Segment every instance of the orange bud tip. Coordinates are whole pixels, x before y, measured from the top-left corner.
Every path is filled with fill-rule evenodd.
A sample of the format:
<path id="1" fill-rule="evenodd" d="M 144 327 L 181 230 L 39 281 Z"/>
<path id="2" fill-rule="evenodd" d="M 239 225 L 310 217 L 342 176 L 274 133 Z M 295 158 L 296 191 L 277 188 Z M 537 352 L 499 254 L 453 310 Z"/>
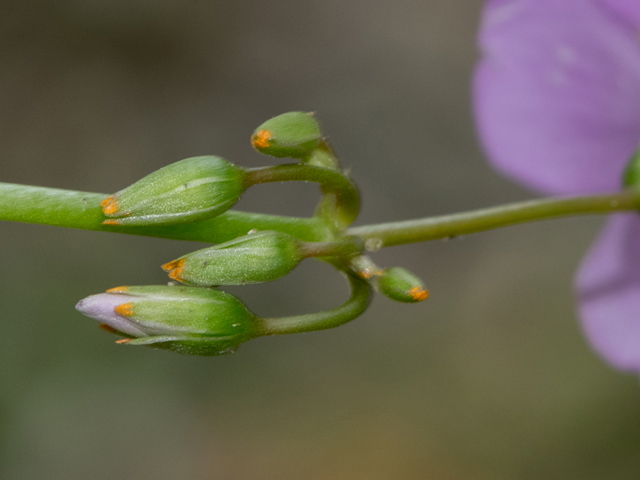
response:
<path id="1" fill-rule="evenodd" d="M 413 299 L 419 302 L 426 300 L 430 296 L 430 292 L 419 287 L 413 287 L 409 292 L 409 293 Z"/>
<path id="2" fill-rule="evenodd" d="M 168 272 L 175 269 L 182 268 L 186 260 L 182 259 L 178 259 L 167 263 L 161 266 L 162 269 Z"/>
<path id="3" fill-rule="evenodd" d="M 126 286 L 120 286 L 118 287 L 117 287 L 106 290 L 107 293 L 124 293 L 128 291 L 130 287 Z"/>
<path id="4" fill-rule="evenodd" d="M 182 282 L 184 281 L 182 275 L 184 271 L 184 268 L 177 268 L 169 273 L 169 277 L 175 280 Z"/>
<path id="5" fill-rule="evenodd" d="M 112 215 L 116 213 L 120 208 L 119 204 L 117 200 L 114 196 L 110 196 L 104 200 L 100 204 L 105 215 Z"/>
<path id="6" fill-rule="evenodd" d="M 125 344 L 129 343 L 132 339 L 128 338 L 125 338 L 118 340 L 114 343 L 119 344 Z"/>
<path id="7" fill-rule="evenodd" d="M 379 270 L 373 271 L 369 269 L 366 269 L 359 271 L 359 275 L 364 279 L 370 279 L 375 276 L 378 276 L 382 275 L 383 271 Z"/>
<path id="8" fill-rule="evenodd" d="M 114 311 L 119 314 L 126 317 L 130 317 L 133 316 L 133 310 L 134 304 L 132 303 L 125 303 L 114 308 Z"/>
<path id="9" fill-rule="evenodd" d="M 99 327 L 100 328 L 110 333 L 116 334 L 119 332 L 116 330 L 112 327 L 106 324 L 100 324 Z"/>
<path id="10" fill-rule="evenodd" d="M 268 148 L 271 143 L 272 133 L 267 130 L 261 130 L 251 136 L 251 143 L 253 147 L 257 149 L 264 148 Z"/>
<path id="11" fill-rule="evenodd" d="M 118 225 L 121 223 L 117 220 L 110 219 L 102 222 L 103 225 Z"/>

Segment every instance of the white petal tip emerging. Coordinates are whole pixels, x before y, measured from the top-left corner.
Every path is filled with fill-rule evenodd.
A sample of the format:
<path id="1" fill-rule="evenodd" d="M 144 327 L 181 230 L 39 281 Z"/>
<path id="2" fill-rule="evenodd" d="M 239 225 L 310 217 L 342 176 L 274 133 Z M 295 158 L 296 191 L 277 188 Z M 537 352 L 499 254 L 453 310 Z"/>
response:
<path id="1" fill-rule="evenodd" d="M 120 332 L 138 337 L 143 336 L 147 336 L 137 323 L 115 312 L 115 308 L 126 302 L 126 296 L 115 294 L 104 293 L 90 296 L 82 300 L 76 305 L 76 309 L 84 315 L 97 320 Z"/>

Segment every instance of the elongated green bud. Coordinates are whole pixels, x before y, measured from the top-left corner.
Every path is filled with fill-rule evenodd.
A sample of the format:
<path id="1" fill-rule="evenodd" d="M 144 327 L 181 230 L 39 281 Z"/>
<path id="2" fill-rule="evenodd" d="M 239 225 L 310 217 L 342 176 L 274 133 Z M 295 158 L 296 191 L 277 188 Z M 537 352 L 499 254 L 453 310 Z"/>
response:
<path id="1" fill-rule="evenodd" d="M 426 300 L 429 296 L 429 291 L 425 289 L 422 281 L 412 273 L 405 269 L 400 267 L 395 267 L 384 270 L 378 279 L 378 285 L 381 293 L 394 300 L 406 303 L 416 303 Z"/>
<path id="2" fill-rule="evenodd" d="M 322 135 L 319 125 L 312 113 L 300 112 L 290 112 L 269 119 L 257 128 L 251 138 L 252 145 L 258 152 L 275 157 L 285 157 L 300 158 L 309 154 L 320 142 Z"/>
<path id="3" fill-rule="evenodd" d="M 289 273 L 304 257 L 301 247 L 302 242 L 287 234 L 273 231 L 262 231 L 237 238 L 231 241 L 191 253 L 162 266 L 164 270 L 169 272 L 169 277 L 184 283 L 201 286 L 235 285 L 265 282 L 275 280 Z"/>
<path id="4" fill-rule="evenodd" d="M 239 345 L 255 336 L 256 318 L 238 299 L 227 293 L 215 290 L 193 287 L 145 286 L 133 286 L 112 288 L 105 293 L 88 297 L 78 303 L 76 309 L 85 315 L 100 321 L 103 328 L 113 333 L 127 337 L 116 342 L 132 345 L 146 345 L 192 355 L 220 355 L 233 352 Z"/>
<path id="5" fill-rule="evenodd" d="M 102 223 L 109 225 L 148 225 L 161 224 L 165 225 L 198 221 L 214 217 L 226 211 L 236 203 L 245 189 L 245 171 L 219 157 L 213 156 L 202 156 L 185 159 L 162 168 L 148 175 L 127 188 L 105 199 L 101 204 L 104 214 L 110 218 Z"/>

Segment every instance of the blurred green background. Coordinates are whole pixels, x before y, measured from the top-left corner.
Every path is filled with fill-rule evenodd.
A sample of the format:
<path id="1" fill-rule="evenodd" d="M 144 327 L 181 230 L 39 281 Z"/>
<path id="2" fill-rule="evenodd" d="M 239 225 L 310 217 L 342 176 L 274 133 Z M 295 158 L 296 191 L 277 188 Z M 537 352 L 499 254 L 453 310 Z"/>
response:
<path id="1" fill-rule="evenodd" d="M 573 273 L 600 226 L 600 218 L 582 218 L 516 227 L 454 240 L 387 249 L 375 255 L 379 264 L 407 266 L 424 278 L 433 297 L 419 305 L 401 305 L 380 297 L 363 317 L 339 329 L 311 334 L 254 340 L 226 358 L 192 358 L 150 349 L 119 346 L 92 321 L 73 310 L 78 299 L 123 284 L 160 284 L 168 280 L 159 265 L 202 245 L 8 223 L 0 224 L 2 258 L 0 360 L 0 479 L 350 479 L 637 479 L 640 474 L 640 391 L 637 378 L 613 371 L 588 348 L 576 319 L 572 288 Z M 474 42 L 481 0 L 364 1 L 148 0 L 1 0 L 0 5 L 0 181 L 111 193 L 171 162 L 194 155 L 217 154 L 248 167 L 271 163 L 251 149 L 248 136 L 264 119 L 289 110 L 315 110 L 334 146 L 361 186 L 365 204 L 359 225 L 446 213 L 528 198 L 532 195 L 497 174 L 484 162 L 472 124 L 469 83 L 477 52 Z M 284 315 L 331 308 L 346 298 L 347 285 L 325 264 L 307 261 L 285 280 L 231 290 L 261 315 Z M 238 205 L 239 209 L 309 216 L 318 197 L 310 185 L 268 185 L 252 189 Z"/>

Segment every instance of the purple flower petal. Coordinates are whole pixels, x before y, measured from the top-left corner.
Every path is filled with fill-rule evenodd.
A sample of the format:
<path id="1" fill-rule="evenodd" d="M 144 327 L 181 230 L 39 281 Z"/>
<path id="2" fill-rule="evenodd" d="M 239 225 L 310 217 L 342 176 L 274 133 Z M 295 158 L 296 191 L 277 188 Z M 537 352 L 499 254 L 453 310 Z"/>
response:
<path id="1" fill-rule="evenodd" d="M 626 163 L 640 142 L 640 41 L 635 29 L 598 0 L 492 0 L 485 8 L 479 40 L 484 56 L 477 69 L 474 84 L 475 109 L 480 136 L 489 157 L 495 166 L 514 178 L 536 189 L 551 193 L 594 193 L 619 189 L 622 172 Z M 606 0 L 622 9 L 627 2 Z"/>
<path id="2" fill-rule="evenodd" d="M 617 214 L 609 220 L 604 230 L 582 265 L 577 278 L 577 287 L 583 327 L 591 343 L 600 354 L 615 366 L 621 369 L 640 372 L 640 216 L 633 214 Z"/>
<path id="3" fill-rule="evenodd" d="M 637 0 L 599 0 L 604 4 L 609 6 L 612 10 L 618 14 L 620 18 L 628 22 L 637 28 L 640 28 L 640 2 Z"/>
<path id="4" fill-rule="evenodd" d="M 82 300 L 76 305 L 76 309 L 88 317 L 93 318 L 111 327 L 120 332 L 136 337 L 143 337 L 147 335 L 137 323 L 115 312 L 114 308 L 127 302 L 127 295 L 104 293 L 90 296 Z"/>

